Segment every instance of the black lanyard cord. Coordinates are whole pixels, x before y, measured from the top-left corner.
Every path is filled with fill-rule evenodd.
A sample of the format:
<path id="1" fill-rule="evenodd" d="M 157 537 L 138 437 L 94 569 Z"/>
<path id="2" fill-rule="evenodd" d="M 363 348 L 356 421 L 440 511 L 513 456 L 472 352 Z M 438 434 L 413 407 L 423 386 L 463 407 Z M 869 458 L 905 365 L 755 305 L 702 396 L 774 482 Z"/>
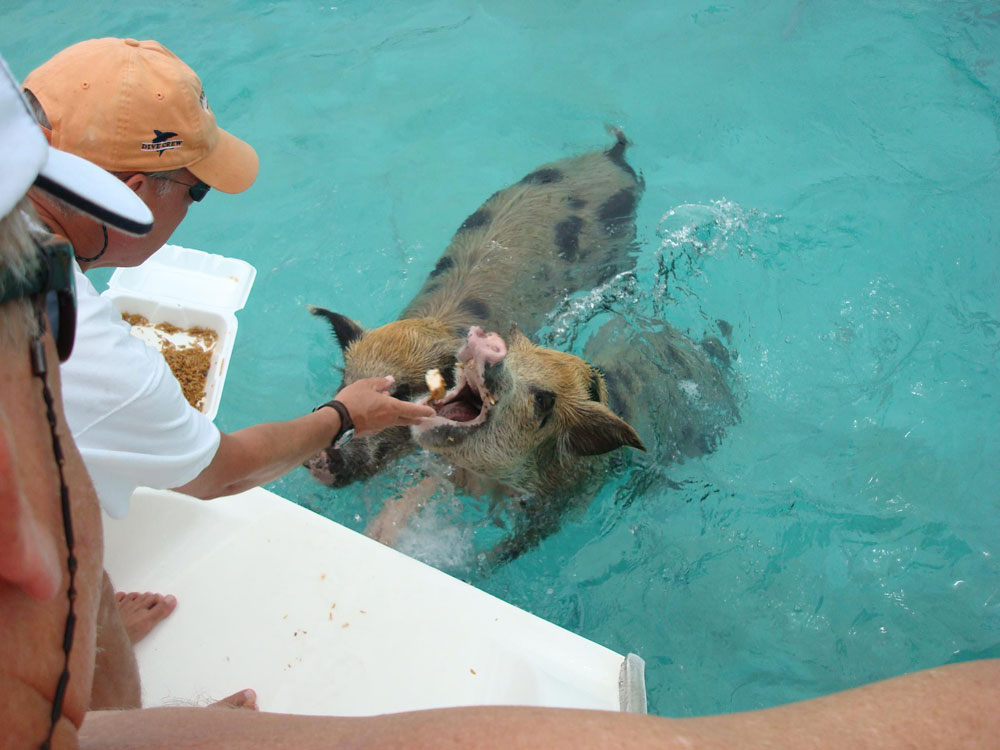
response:
<path id="1" fill-rule="evenodd" d="M 60 499 L 64 532 L 67 548 L 67 562 L 69 578 L 67 591 L 68 609 L 63 639 L 64 665 L 58 681 L 53 699 L 50 717 L 50 725 L 47 736 L 40 746 L 41 750 L 50 750 L 55 728 L 62 714 L 62 708 L 70 676 L 69 663 L 76 620 L 74 606 L 76 597 L 75 580 L 77 561 L 74 551 L 74 539 L 69 498 L 69 491 L 65 481 L 64 468 L 64 456 L 57 433 L 57 420 L 53 397 L 47 383 L 46 357 L 41 339 L 36 337 L 31 343 L 31 357 L 33 374 L 41 379 L 43 399 L 46 405 L 47 418 L 50 429 L 53 452 L 58 469 L 60 484 Z M 44 312 L 40 316 L 44 327 Z"/>
<path id="2" fill-rule="evenodd" d="M 103 245 L 100 251 L 95 255 L 91 257 L 84 257 L 79 255 L 75 255 L 76 259 L 81 262 L 93 262 L 103 256 L 108 246 L 108 236 L 106 224 L 102 224 L 103 240 Z"/>

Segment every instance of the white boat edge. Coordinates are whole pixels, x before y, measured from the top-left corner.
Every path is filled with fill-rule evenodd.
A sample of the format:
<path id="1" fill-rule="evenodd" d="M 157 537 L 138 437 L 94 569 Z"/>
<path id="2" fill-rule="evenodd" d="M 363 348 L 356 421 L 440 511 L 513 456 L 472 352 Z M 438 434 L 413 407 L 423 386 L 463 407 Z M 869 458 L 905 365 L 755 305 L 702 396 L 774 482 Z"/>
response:
<path id="1" fill-rule="evenodd" d="M 117 590 L 169 592 L 178 598 L 177 610 L 136 646 L 146 706 L 206 703 L 247 687 L 257 690 L 261 710 L 305 714 L 365 715 L 463 705 L 524 705 L 646 712 L 644 661 L 635 654 L 623 656 L 513 606 L 262 488 L 206 502 L 176 493 L 141 488 L 134 493 L 130 515 L 121 521 L 105 518 L 105 565 Z"/>
<path id="2" fill-rule="evenodd" d="M 619 683 L 619 705 L 622 712 L 642 714 L 647 714 L 647 698 L 645 686 L 645 663 L 643 659 L 634 653 L 629 653 L 624 658 L 621 665 Z"/>

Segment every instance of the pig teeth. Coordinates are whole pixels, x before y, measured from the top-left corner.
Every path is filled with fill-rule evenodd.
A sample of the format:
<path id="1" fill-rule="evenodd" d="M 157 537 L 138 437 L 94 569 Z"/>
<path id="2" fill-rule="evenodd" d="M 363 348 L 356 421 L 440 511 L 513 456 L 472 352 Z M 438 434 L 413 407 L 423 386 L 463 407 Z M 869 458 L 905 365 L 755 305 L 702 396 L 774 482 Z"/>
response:
<path id="1" fill-rule="evenodd" d="M 493 394 L 489 394 L 488 397 L 491 405 L 495 405 L 496 403 L 496 399 L 491 395 Z"/>

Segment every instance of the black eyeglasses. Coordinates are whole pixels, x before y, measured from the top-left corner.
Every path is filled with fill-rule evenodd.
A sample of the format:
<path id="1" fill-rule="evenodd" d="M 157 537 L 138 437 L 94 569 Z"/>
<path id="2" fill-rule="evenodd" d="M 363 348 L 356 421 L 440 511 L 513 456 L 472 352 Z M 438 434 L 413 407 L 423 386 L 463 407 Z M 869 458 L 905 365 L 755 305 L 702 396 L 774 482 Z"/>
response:
<path id="1" fill-rule="evenodd" d="M 161 179 L 189 187 L 188 194 L 193 202 L 200 202 L 211 189 L 209 185 L 199 180 L 193 184 L 184 182 L 167 177 L 156 175 Z"/>
<path id="2" fill-rule="evenodd" d="M 36 298 L 48 317 L 50 327 L 57 346 L 58 358 L 62 363 L 68 359 L 72 351 L 75 338 L 76 314 L 75 282 L 73 264 L 73 248 L 69 243 L 55 240 L 51 235 L 40 237 L 33 238 L 42 260 L 37 271 L 28 278 L 15 280 L 8 268 L 0 272 L 0 304 L 23 298 Z"/>

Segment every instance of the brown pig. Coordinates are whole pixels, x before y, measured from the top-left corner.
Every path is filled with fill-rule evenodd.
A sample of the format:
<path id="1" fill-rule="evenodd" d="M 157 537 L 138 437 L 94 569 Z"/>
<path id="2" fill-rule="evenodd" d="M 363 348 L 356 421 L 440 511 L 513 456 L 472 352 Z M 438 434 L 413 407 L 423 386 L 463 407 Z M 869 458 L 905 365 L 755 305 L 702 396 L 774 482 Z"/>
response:
<path id="1" fill-rule="evenodd" d="M 624 158 L 628 141 L 620 131 L 612 130 L 616 142 L 606 151 L 596 151 L 550 163 L 536 169 L 515 184 L 495 193 L 463 222 L 415 298 L 396 321 L 368 330 L 345 316 L 315 307 L 310 311 L 328 320 L 344 353 L 344 386 L 362 378 L 389 375 L 395 378 L 394 396 L 408 399 L 426 393 L 425 373 L 437 367 L 450 379 L 454 357 L 471 325 L 503 330 L 512 323 L 535 332 L 558 300 L 577 290 L 592 288 L 634 265 L 635 208 L 644 184 Z M 393 460 L 416 448 L 408 428 L 391 428 L 369 438 L 356 438 L 340 450 L 328 449 L 306 463 L 314 477 L 336 488 L 371 477 Z"/>
<path id="2" fill-rule="evenodd" d="M 433 403 L 439 415 L 413 430 L 420 445 L 445 457 L 471 486 L 499 488 L 517 501 L 510 504 L 516 527 L 512 536 L 492 552 L 491 563 L 509 561 L 556 530 L 567 509 L 588 503 L 606 478 L 610 453 L 621 447 L 650 451 L 649 459 L 662 465 L 711 452 L 724 429 L 738 420 L 737 404 L 723 373 L 724 366 L 711 355 L 724 350 L 716 340 L 697 345 L 664 322 L 638 329 L 615 318 L 600 329 L 585 348 L 589 360 L 536 345 L 515 329 L 507 340 L 474 326 L 458 356 L 456 383 L 443 399 Z"/>

